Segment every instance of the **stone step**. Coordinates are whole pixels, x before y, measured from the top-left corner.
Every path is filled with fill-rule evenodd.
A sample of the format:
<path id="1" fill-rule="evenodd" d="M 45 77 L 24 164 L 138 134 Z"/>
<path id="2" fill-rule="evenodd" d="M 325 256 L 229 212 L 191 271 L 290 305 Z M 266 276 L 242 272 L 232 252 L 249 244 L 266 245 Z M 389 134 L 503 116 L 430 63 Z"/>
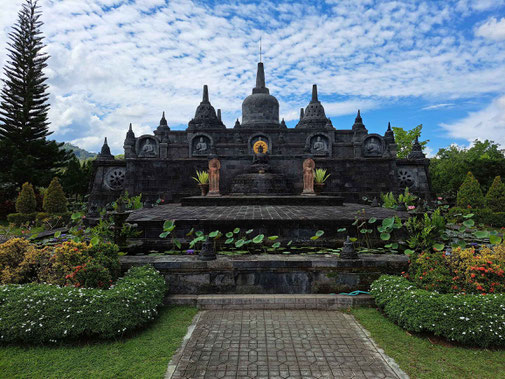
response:
<path id="1" fill-rule="evenodd" d="M 276 309 L 285 310 L 301 309 L 320 310 L 336 310 L 362 306 L 367 307 L 371 307 L 375 305 L 372 295 L 362 294 L 356 296 L 323 294 L 218 294 L 212 295 L 170 295 L 165 298 L 166 305 L 185 305 L 194 306 L 200 309 L 207 310 L 211 310 L 228 309 L 232 310 L 247 309 L 261 309 L 272 310 Z"/>

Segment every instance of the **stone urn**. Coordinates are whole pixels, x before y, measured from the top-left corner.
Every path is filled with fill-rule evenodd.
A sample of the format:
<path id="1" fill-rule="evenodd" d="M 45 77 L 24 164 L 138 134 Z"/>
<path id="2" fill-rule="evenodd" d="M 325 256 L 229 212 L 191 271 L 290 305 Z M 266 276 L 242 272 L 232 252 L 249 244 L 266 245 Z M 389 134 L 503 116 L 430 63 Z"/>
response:
<path id="1" fill-rule="evenodd" d="M 206 196 L 208 192 L 209 188 L 209 184 L 207 183 L 199 183 L 198 185 L 201 191 L 201 196 Z"/>
<path id="2" fill-rule="evenodd" d="M 320 195 L 325 185 L 325 183 L 319 183 L 315 182 L 314 185 L 314 191 L 316 195 Z"/>

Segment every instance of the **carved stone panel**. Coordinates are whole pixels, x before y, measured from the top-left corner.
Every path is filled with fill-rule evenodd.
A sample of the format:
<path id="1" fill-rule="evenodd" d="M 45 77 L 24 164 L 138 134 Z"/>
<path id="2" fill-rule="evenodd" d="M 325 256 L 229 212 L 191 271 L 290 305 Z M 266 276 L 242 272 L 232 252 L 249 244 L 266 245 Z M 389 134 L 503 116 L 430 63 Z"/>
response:
<path id="1" fill-rule="evenodd" d="M 409 187 L 411 189 L 416 187 L 416 182 L 414 173 L 410 170 L 406 168 L 400 168 L 398 171 L 398 176 L 399 184 L 401 188 Z"/>
<path id="2" fill-rule="evenodd" d="M 158 141 L 155 137 L 151 136 L 143 136 L 138 138 L 136 145 L 136 150 L 138 153 L 138 157 L 159 157 L 159 146 Z"/>
<path id="3" fill-rule="evenodd" d="M 104 185 L 110 189 L 115 191 L 118 190 L 122 190 L 124 187 L 126 173 L 126 169 L 123 167 L 112 167 L 107 170 L 104 177 Z"/>
<path id="4" fill-rule="evenodd" d="M 212 146 L 212 142 L 211 137 L 205 134 L 200 134 L 193 137 L 191 143 L 191 155 L 194 156 L 206 156 L 210 154 L 211 152 Z"/>
<path id="5" fill-rule="evenodd" d="M 383 139 L 379 136 L 373 135 L 366 138 L 363 143 L 363 157 L 380 157 L 383 155 L 385 146 Z"/>
<path id="6" fill-rule="evenodd" d="M 329 155 L 330 151 L 330 142 L 327 136 L 322 134 L 318 134 L 311 136 L 309 139 L 309 151 L 315 156 L 325 156 Z"/>

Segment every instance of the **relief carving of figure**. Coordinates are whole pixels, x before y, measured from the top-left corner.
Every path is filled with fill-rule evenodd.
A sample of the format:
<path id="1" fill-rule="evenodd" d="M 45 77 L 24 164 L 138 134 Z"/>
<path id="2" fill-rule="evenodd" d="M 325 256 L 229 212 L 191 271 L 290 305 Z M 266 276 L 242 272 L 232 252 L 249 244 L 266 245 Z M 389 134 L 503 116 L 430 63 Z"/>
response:
<path id="1" fill-rule="evenodd" d="M 382 149 L 381 142 L 374 138 L 368 140 L 366 145 L 365 147 L 365 151 L 367 155 L 378 155 L 382 154 Z"/>
<path id="2" fill-rule="evenodd" d="M 151 143 L 150 139 L 147 139 L 142 149 L 142 152 L 148 155 L 154 153 L 154 149 L 152 144 Z"/>
<path id="3" fill-rule="evenodd" d="M 304 186 L 303 190 L 302 195 L 315 195 L 314 188 L 314 175 L 315 163 L 313 159 L 309 158 L 303 162 L 303 182 Z"/>
<path id="4" fill-rule="evenodd" d="M 221 165 L 219 160 L 216 158 L 214 158 L 209 161 L 209 191 L 207 195 L 208 196 L 220 196 L 219 188 L 220 174 L 220 169 Z"/>
<path id="5" fill-rule="evenodd" d="M 203 137 L 200 137 L 199 141 L 196 145 L 195 147 L 195 151 L 200 152 L 204 152 L 208 150 L 208 145 L 205 141 Z"/>
<path id="6" fill-rule="evenodd" d="M 327 146 L 326 141 L 325 141 L 320 137 L 322 136 L 317 136 L 317 138 L 313 145 L 313 148 L 314 152 L 326 152 L 327 150 Z"/>

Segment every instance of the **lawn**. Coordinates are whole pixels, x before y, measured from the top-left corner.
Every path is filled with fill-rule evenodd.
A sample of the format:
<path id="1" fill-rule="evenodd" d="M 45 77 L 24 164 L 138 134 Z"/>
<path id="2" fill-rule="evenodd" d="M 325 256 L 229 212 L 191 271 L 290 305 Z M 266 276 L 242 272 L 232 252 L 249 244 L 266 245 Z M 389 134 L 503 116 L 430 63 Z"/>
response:
<path id="1" fill-rule="evenodd" d="M 102 342 L 93 342 L 77 345 L 27 347 L 13 346 L 0 346 L 0 377 L 19 378 L 162 378 L 166 370 L 171 357 L 179 346 L 194 316 L 197 312 L 197 308 L 183 307 L 168 307 L 161 310 L 159 318 L 144 330 L 131 337 L 116 341 Z"/>
<path id="2" fill-rule="evenodd" d="M 505 350 L 493 350 L 456 347 L 449 347 L 431 343 L 427 337 L 411 335 L 387 319 L 377 309 L 363 308 L 357 308 L 350 311 L 370 333 L 378 345 L 384 350 L 386 354 L 393 358 L 411 378 L 480 378 L 505 378 Z"/>

